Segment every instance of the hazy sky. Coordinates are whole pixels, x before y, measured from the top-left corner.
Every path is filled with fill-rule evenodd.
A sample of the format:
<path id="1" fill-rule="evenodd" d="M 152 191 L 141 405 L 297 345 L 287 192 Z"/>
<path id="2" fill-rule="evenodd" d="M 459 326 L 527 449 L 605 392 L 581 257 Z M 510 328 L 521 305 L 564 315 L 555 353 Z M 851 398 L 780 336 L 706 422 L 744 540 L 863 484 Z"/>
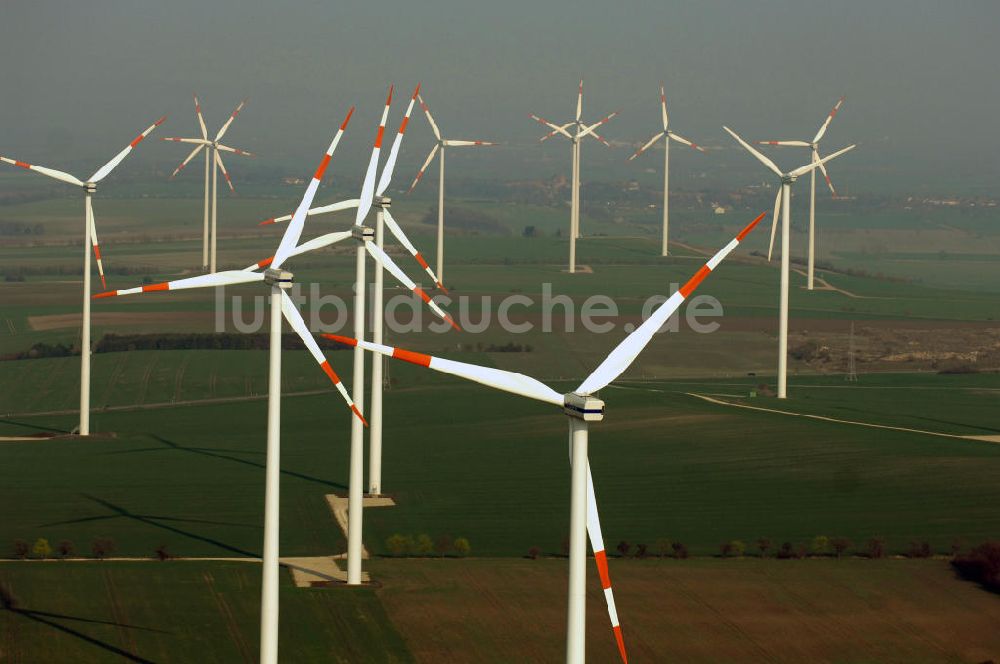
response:
<path id="1" fill-rule="evenodd" d="M 359 109 L 337 157 L 336 172 L 360 174 L 388 82 L 395 82 L 404 99 L 418 80 L 441 128 L 451 136 L 502 140 L 527 162 L 568 151 L 560 144 L 537 146 L 538 127 L 526 117 L 530 110 L 554 120 L 571 117 L 578 78 L 586 79 L 585 115 L 596 120 L 612 109 L 623 111 L 604 133 L 611 140 L 639 141 L 658 129 L 657 85 L 665 80 L 674 130 L 704 144 L 727 148 L 704 157 L 684 155 L 684 166 L 725 174 L 737 186 L 763 172 L 720 129 L 725 122 L 749 138 L 810 138 L 839 95 L 848 98 L 825 141 L 825 152 L 855 141 L 862 147 L 835 168 L 836 180 L 859 191 L 895 186 L 906 177 L 917 191 L 967 187 L 992 195 L 1000 172 L 1000 136 L 995 127 L 1000 101 L 996 72 L 1000 56 L 1000 3 L 994 0 L 827 2 L 804 0 L 664 2 L 555 2 L 426 0 L 406 3 L 232 0 L 88 1 L 4 0 L 0 9 L 0 60 L 3 64 L 0 154 L 88 171 L 97 167 L 154 118 L 170 115 L 161 135 L 193 135 L 196 129 L 190 94 L 199 92 L 211 128 L 219 125 L 242 96 L 251 100 L 228 137 L 233 144 L 309 174 L 347 108 L 356 103 Z M 427 122 L 417 117 L 400 163 L 408 178 L 431 144 Z M 603 151 L 594 143 L 589 158 L 629 177 L 628 150 Z M 144 147 L 137 159 L 174 161 L 184 155 L 177 146 L 159 143 Z M 462 157 L 461 171 L 474 177 L 488 171 L 485 157 Z M 778 163 L 792 168 L 805 158 L 798 151 L 778 153 Z"/>

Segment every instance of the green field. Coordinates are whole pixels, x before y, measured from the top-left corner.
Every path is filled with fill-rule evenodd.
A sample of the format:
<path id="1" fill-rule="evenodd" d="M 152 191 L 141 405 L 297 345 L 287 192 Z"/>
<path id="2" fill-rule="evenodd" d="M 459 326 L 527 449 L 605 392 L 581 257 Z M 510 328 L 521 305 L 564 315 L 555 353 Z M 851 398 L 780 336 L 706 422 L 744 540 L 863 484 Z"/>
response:
<path id="1" fill-rule="evenodd" d="M 892 555 L 926 540 L 938 555 L 1000 536 L 1000 444 L 963 437 L 1000 435 L 999 302 L 993 213 L 883 211 L 862 217 L 827 206 L 819 216 L 821 256 L 838 269 L 819 271 L 834 289 L 807 293 L 803 275 L 792 273 L 792 349 L 812 340 L 831 354 L 828 363 L 792 358 L 788 401 L 765 397 L 774 383 L 778 269 L 750 252 L 766 252 L 768 228 L 761 227 L 701 288 L 724 306 L 719 331 L 700 335 L 688 327 L 658 336 L 622 379 L 602 392 L 608 415 L 591 429 L 590 454 L 606 545 L 681 542 L 696 556 L 691 560 L 612 561 L 620 610 L 637 661 L 937 662 L 997 659 L 995 596 L 953 577 L 944 560 L 719 560 L 720 544 L 734 539 L 803 545 L 819 535 L 849 538 L 859 553 L 870 538 L 884 538 Z M 0 563 L 0 580 L 18 599 L 16 610 L 0 611 L 0 661 L 50 661 L 67 652 L 73 661 L 252 661 L 256 657 L 260 551 L 262 531 L 267 352 L 227 350 L 128 351 L 93 355 L 92 438 L 2 439 L 71 431 L 77 422 L 79 356 L 0 361 L 0 502 L 0 557 L 11 555 L 14 540 L 69 540 L 86 556 L 94 538 L 111 538 L 120 557 L 149 557 L 162 545 L 174 556 L 238 558 L 232 561 Z M 288 661 L 552 661 L 562 653 L 569 480 L 565 420 L 558 410 L 395 361 L 387 363 L 383 487 L 398 505 L 365 511 L 364 539 L 376 588 L 295 589 L 283 575 L 281 652 Z M 466 333 L 392 332 L 388 344 L 528 374 L 569 392 L 638 321 L 647 298 L 684 281 L 753 214 L 738 210 L 718 219 L 695 209 L 677 209 L 674 256 L 660 259 L 655 210 L 627 205 L 587 216 L 578 256 L 593 274 L 565 275 L 565 209 L 470 199 L 454 203 L 497 221 L 490 233 L 451 228 L 447 239 L 450 310 L 464 302 Z M 324 496 L 347 491 L 349 412 L 305 351 L 283 352 L 281 555 L 330 556 L 347 547 Z M 38 342 L 75 344 L 79 336 L 79 200 L 61 198 L 0 206 L 0 222 L 44 223 L 44 235 L 0 238 L 0 261 L 13 281 L 0 283 L 0 355 L 24 352 Z M 95 199 L 111 289 L 194 274 L 200 269 L 200 199 L 187 184 L 187 197 Z M 216 327 L 214 293 L 189 291 L 93 301 L 93 339 L 116 333 L 212 332 Z M 255 223 L 291 208 L 293 189 L 275 187 L 262 197 L 226 198 L 221 206 L 220 264 L 240 268 L 271 253 L 282 230 Z M 347 245 L 291 263 L 297 281 L 349 301 L 355 248 Z M 618 307 L 610 334 L 567 328 L 560 309 L 550 331 L 542 328 L 544 290 L 569 297 L 576 312 L 594 293 L 610 296 Z M 471 560 L 390 559 L 385 541 L 394 534 L 470 540 Z M 595 662 L 614 658 L 596 577 L 589 580 L 589 642 Z M 433 247 L 432 227 L 421 222 L 430 200 L 401 198 L 392 209 L 419 247 Z M 522 335 L 503 331 L 495 310 L 511 294 L 533 298 L 510 315 L 534 328 Z M 857 385 L 842 379 L 852 321 L 863 353 Z M 311 221 L 306 236 L 346 227 L 351 216 Z M 239 314 L 249 321 L 261 290 L 241 286 Z M 349 382 L 352 354 L 330 350 L 330 364 Z M 306 305 L 303 316 L 332 326 L 333 307 L 315 312 Z M 511 342 L 529 347 L 513 353 L 489 349 Z M 419 274 L 410 256 L 397 254 L 408 274 Z M 958 366 L 974 373 L 940 374 L 939 369 Z M 544 559 L 522 559 L 535 546 Z M 521 237 L 530 224 L 542 237 Z M 802 247 L 801 220 L 792 240 Z"/>
<path id="2" fill-rule="evenodd" d="M 993 596 L 955 578 L 944 561 L 781 560 L 633 560 L 611 562 L 619 612 L 631 661 L 847 662 L 922 663 L 987 661 L 1000 650 L 1000 608 Z M 383 662 L 549 662 L 561 658 L 564 646 L 565 560 L 472 559 L 376 561 L 370 566 L 382 581 L 380 588 L 295 588 L 282 576 L 280 650 L 282 661 Z M 0 655 L 6 663 L 57 662 L 253 662 L 258 649 L 259 565 L 239 562 L 0 562 L 0 585 L 13 601 L 0 611 Z M 587 652 L 589 661 L 612 662 L 618 657 L 593 569 L 588 582 Z"/>
<path id="3" fill-rule="evenodd" d="M 859 543 L 873 536 L 886 537 L 893 551 L 906 551 L 913 539 L 926 539 L 945 553 L 956 538 L 974 542 L 996 534 L 1000 521 L 990 506 L 1000 495 L 993 479 L 1000 470 L 1000 446 L 727 408 L 684 395 L 693 387 L 679 384 L 674 392 L 609 388 L 607 420 L 593 428 L 590 453 L 608 541 L 652 542 L 661 536 L 684 542 L 698 554 L 713 554 L 721 541 L 768 536 L 777 541 L 805 541 L 816 535 L 845 536 Z M 82 543 L 102 534 L 116 538 L 122 553 L 145 556 L 163 541 L 182 555 L 256 554 L 260 544 L 265 406 L 262 395 L 246 401 L 96 412 L 92 427 L 115 435 L 84 441 L 5 443 L 0 449 L 13 478 L 2 488 L 5 501 L 24 506 L 4 520 L 0 541 L 67 538 Z M 518 556 L 533 546 L 557 553 L 566 530 L 568 478 L 563 417 L 555 409 L 430 375 L 410 366 L 399 368 L 397 387 L 386 394 L 384 485 L 400 504 L 396 509 L 371 511 L 365 527 L 368 546 L 380 552 L 386 538 L 393 533 L 466 536 L 480 555 Z M 346 490 L 349 415 L 331 392 L 284 398 L 283 492 L 283 551 L 289 555 L 313 555 L 342 550 L 342 539 L 323 501 L 323 494 Z M 946 409 L 938 399 L 944 421 L 931 430 L 987 432 L 996 426 L 995 408 Z M 1 433 L 12 435 L 50 427 L 70 429 L 74 415 L 9 418 Z M 853 399 L 855 410 L 871 405 L 870 390 L 837 391 L 841 406 Z M 990 387 L 981 404 L 990 403 L 1000 380 L 981 377 L 978 388 Z M 228 354 L 249 356 L 261 369 L 267 353 L 247 351 Z M 733 387 L 701 387 L 705 393 L 730 392 Z M 905 415 L 889 415 L 884 423 L 908 422 Z M 792 385 L 792 393 L 812 394 L 814 389 Z M 788 401 L 787 408 L 812 400 L 804 397 Z M 961 405 L 963 391 L 946 390 Z"/>
<path id="4" fill-rule="evenodd" d="M 259 647 L 260 566 L 252 563 L 179 561 L 163 563 L 143 562 L 76 563 L 72 562 L 0 563 L 0 583 L 17 601 L 11 609 L 0 611 L 0 661 L 22 664 L 63 661 L 83 662 L 257 662 Z M 282 661 L 376 662 L 397 663 L 414 661 L 372 589 L 365 588 L 344 592 L 296 588 L 282 575 L 280 643 Z"/>

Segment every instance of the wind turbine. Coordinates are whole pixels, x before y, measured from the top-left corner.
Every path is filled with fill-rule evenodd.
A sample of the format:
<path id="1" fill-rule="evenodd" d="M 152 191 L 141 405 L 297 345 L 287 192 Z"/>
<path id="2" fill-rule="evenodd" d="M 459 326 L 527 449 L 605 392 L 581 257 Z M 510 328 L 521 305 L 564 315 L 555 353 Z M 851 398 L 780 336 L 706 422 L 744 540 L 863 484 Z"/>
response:
<path id="1" fill-rule="evenodd" d="M 464 140 L 444 139 L 425 102 L 418 94 L 418 99 L 430 125 L 437 141 L 416 176 L 407 193 L 411 193 L 434 158 L 440 150 L 439 169 L 437 247 L 436 277 L 432 272 L 432 277 L 439 283 L 443 281 L 444 249 L 444 217 L 443 208 L 444 204 L 445 160 L 445 147 L 483 146 L 494 146 L 496 143 L 478 140 Z M 418 253 L 417 260 L 422 260 Z M 428 267 L 423 263 L 424 267 L 429 271 Z"/>
<path id="2" fill-rule="evenodd" d="M 85 182 L 65 172 L 1 156 L 0 161 L 45 175 L 63 182 L 81 187 L 83 191 L 85 212 L 83 279 L 83 293 L 81 347 L 80 418 L 78 428 L 79 435 L 85 436 L 90 434 L 90 394 L 91 314 L 90 310 L 91 278 L 90 250 L 88 243 L 92 245 L 103 289 L 107 288 L 95 225 L 92 203 L 92 197 L 97 188 L 97 184 L 110 174 L 128 155 L 141 142 L 157 127 L 165 121 L 165 115 L 133 139 L 128 145 L 97 171 Z"/>
<path id="3" fill-rule="evenodd" d="M 364 418 L 318 346 L 287 291 L 292 286 L 293 274 L 281 268 L 285 260 L 301 252 L 296 251 L 304 226 L 307 211 L 330 160 L 343 134 L 350 116 L 350 111 L 328 148 L 280 242 L 274 257 L 268 261 L 269 267 L 264 272 L 231 270 L 184 279 L 97 294 L 95 298 L 119 296 L 140 293 L 222 286 L 262 281 L 270 290 L 270 324 L 267 443 L 265 474 L 265 514 L 262 577 L 261 640 L 260 662 L 270 664 L 277 663 L 278 637 L 278 587 L 279 555 L 278 546 L 280 467 L 281 327 L 284 316 L 347 403 L 360 423 Z"/>
<path id="4" fill-rule="evenodd" d="M 704 153 L 706 151 L 698 145 L 674 133 L 668 128 L 669 122 L 665 98 L 664 86 L 661 82 L 660 94 L 662 125 L 662 131 L 656 134 L 632 155 L 629 160 L 633 160 L 656 143 L 662 138 L 664 139 L 664 185 L 662 251 L 662 256 L 667 256 L 669 252 L 668 233 L 669 225 L 669 199 L 668 195 L 669 185 L 669 163 L 670 139 Z"/>
<path id="5" fill-rule="evenodd" d="M 581 155 L 580 145 L 583 138 L 590 136 L 610 147 L 609 143 L 595 132 L 596 128 L 606 123 L 618 114 L 616 110 L 596 123 L 588 126 L 582 122 L 583 79 L 579 85 L 575 120 L 561 125 L 556 125 L 534 114 L 529 115 L 532 119 L 550 128 L 551 132 L 539 140 L 544 141 L 558 134 L 570 140 L 572 145 L 571 209 L 569 273 L 576 273 L 576 240 L 580 237 L 579 218 L 580 159 Z M 573 132 L 568 131 L 572 126 Z"/>
<path id="6" fill-rule="evenodd" d="M 419 98 L 419 84 L 412 96 L 391 148 L 388 159 L 368 207 L 377 207 L 376 229 L 358 232 L 369 232 L 378 251 L 382 253 L 385 226 L 391 232 L 423 268 L 440 289 L 445 290 L 420 253 L 409 240 L 389 211 L 392 200 L 384 195 L 390 183 L 400 146 L 407 127 L 415 99 Z M 383 366 L 381 360 L 372 364 L 372 375 L 369 438 L 369 495 L 381 495 L 382 428 Z M 374 307 L 372 313 L 373 340 L 381 344 L 383 332 L 383 274 L 381 266 L 376 272 L 374 282 Z M 440 317 L 457 329 L 457 325 L 430 297 L 424 290 L 418 287 L 396 267 L 389 268 L 395 277 L 421 298 Z M 358 207 L 357 215 L 361 215 L 361 199 L 352 199 L 308 210 L 308 215 L 319 215 Z M 354 548 L 357 552 L 357 583 L 360 583 L 360 539 Z M 291 217 L 287 216 L 265 220 L 261 225 L 280 223 Z M 360 309 L 355 309 L 354 320 L 364 322 L 363 301 Z M 385 123 L 384 117 L 376 140 L 381 141 Z M 365 285 L 364 272 L 359 272 L 356 282 Z M 386 106 L 386 118 L 391 99 L 391 90 Z M 364 229 L 361 221 L 356 221 L 356 229 Z M 353 558 L 349 555 L 349 578 Z M 370 243 L 365 246 L 370 254 L 372 250 Z M 362 396 L 359 392 L 355 397 L 363 402 Z M 372 158 L 377 168 L 377 155 Z M 355 512 L 361 513 L 360 506 Z"/>
<path id="7" fill-rule="evenodd" d="M 851 145 L 821 159 L 814 159 L 808 164 L 787 172 L 782 172 L 770 159 L 754 148 L 728 127 L 723 128 L 757 159 L 780 178 L 781 184 L 775 200 L 768 255 L 769 261 L 772 253 L 779 211 L 782 212 L 780 289 L 779 294 L 779 345 L 778 368 L 778 398 L 787 398 L 787 346 L 788 324 L 788 302 L 790 251 L 790 195 L 791 185 L 798 177 L 812 171 L 823 164 L 853 149 L 856 145 Z"/>
<path id="8" fill-rule="evenodd" d="M 571 466 L 570 544 L 567 636 L 567 663 L 582 664 L 585 660 L 585 596 L 586 530 L 589 532 L 616 639 L 623 662 L 627 659 L 613 598 L 587 453 L 588 441 L 588 423 L 603 420 L 605 403 L 594 395 L 619 377 L 633 362 L 661 327 L 697 287 L 767 214 L 762 213 L 742 230 L 737 236 L 718 252 L 640 326 L 625 338 L 573 392 L 562 394 L 528 375 L 451 360 L 338 335 L 322 334 L 325 338 L 469 380 L 486 386 L 560 407 L 568 418 Z"/>
<path id="9" fill-rule="evenodd" d="M 210 273 L 216 273 L 217 221 L 217 174 L 221 171 L 231 191 L 235 191 L 230 177 L 219 152 L 226 152 L 253 157 L 251 153 L 225 145 L 220 142 L 231 125 L 246 103 L 246 98 L 239 104 L 216 134 L 214 139 L 209 139 L 207 129 L 196 94 L 193 98 L 202 138 L 188 138 L 166 137 L 161 140 L 197 145 L 173 172 L 170 177 L 174 179 L 203 148 L 205 152 L 205 181 L 202 262 L 202 268 L 208 267 Z M 215 168 L 210 169 L 210 162 L 214 162 Z M 209 173 L 211 169 L 211 187 L 209 183 Z M 211 215 L 209 218 L 209 208 L 211 208 Z M 211 207 L 209 203 L 211 197 Z"/>
<path id="10" fill-rule="evenodd" d="M 832 120 L 838 112 L 846 97 L 841 96 L 811 141 L 791 140 L 767 141 L 757 141 L 761 145 L 805 147 L 811 149 L 812 158 L 814 162 L 819 160 L 819 144 Z M 816 170 L 810 172 L 810 208 L 808 252 L 807 289 L 814 290 L 814 255 L 816 178 Z M 822 173 L 833 197 L 838 196 L 824 165 L 819 164 L 819 169 Z"/>

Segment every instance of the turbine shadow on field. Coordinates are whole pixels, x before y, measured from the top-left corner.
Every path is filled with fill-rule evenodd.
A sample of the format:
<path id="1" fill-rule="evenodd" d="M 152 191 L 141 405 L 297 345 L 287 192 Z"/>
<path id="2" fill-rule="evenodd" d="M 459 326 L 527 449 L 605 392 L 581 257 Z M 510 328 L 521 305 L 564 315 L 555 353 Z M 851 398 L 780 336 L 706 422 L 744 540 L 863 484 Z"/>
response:
<path id="1" fill-rule="evenodd" d="M 112 453 L 119 454 L 175 450 L 224 460 L 264 470 L 267 466 L 263 463 L 240 458 L 229 453 L 221 453 L 217 448 L 189 447 L 184 446 L 158 435 L 151 435 L 152 438 L 164 446 L 157 448 L 144 448 L 136 450 L 126 450 Z M 348 487 L 346 485 L 295 471 L 282 469 L 281 474 L 321 485 L 327 487 L 338 489 L 346 491 Z"/>
<path id="2" fill-rule="evenodd" d="M 7 419 L 0 418 L 0 424 L 18 426 L 41 431 L 57 433 L 70 434 L 70 430 L 34 424 Z"/>
<path id="3" fill-rule="evenodd" d="M 59 624 L 56 620 L 63 620 L 110 626 L 121 628 L 161 633 L 170 633 L 163 630 L 126 624 L 113 621 L 107 621 L 34 610 L 19 607 L 16 600 L 7 588 L 2 588 L 2 598 L 2 608 L 27 619 L 52 628 L 93 645 L 130 661 L 153 664 L 152 660 L 145 659 L 111 644 L 64 625 Z"/>
<path id="4" fill-rule="evenodd" d="M 127 518 L 192 539 L 218 547 L 224 550 L 244 556 L 258 558 L 261 554 L 248 551 L 212 538 L 185 530 L 169 524 L 161 523 L 161 521 L 174 521 L 215 525 L 233 525 L 220 522 L 140 514 L 133 513 L 124 508 L 102 499 L 86 494 L 81 494 L 86 498 L 112 511 L 112 514 L 102 516 L 88 517 L 45 525 L 56 525 L 94 521 L 118 518 Z M 242 526 L 246 524 L 235 524 Z"/>

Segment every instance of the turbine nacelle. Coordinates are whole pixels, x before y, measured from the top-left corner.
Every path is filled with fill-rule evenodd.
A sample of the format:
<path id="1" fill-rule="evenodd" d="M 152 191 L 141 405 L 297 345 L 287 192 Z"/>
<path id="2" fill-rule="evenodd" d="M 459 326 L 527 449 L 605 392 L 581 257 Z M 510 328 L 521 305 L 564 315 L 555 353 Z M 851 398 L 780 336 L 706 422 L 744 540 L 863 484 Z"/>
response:
<path id="1" fill-rule="evenodd" d="M 353 238 L 361 242 L 375 242 L 375 232 L 372 228 L 362 225 L 354 225 L 351 230 L 352 238 Z"/>
<path id="2" fill-rule="evenodd" d="M 282 289 L 291 289 L 294 274 L 289 271 L 280 269 L 269 268 L 264 271 L 264 283 L 270 286 L 276 286 Z"/>
<path id="3" fill-rule="evenodd" d="M 591 395 L 585 395 L 574 392 L 564 394 L 564 403 L 563 405 L 564 413 L 572 417 L 588 422 L 602 421 L 604 417 L 605 407 L 605 403 L 600 399 Z"/>
<path id="4" fill-rule="evenodd" d="M 96 193 L 97 183 L 91 182 L 83 183 L 82 187 L 86 194 L 92 194 Z"/>
<path id="5" fill-rule="evenodd" d="M 377 207 L 383 209 L 388 209 L 391 205 L 392 200 L 390 196 L 376 195 L 373 199 L 373 207 Z"/>

